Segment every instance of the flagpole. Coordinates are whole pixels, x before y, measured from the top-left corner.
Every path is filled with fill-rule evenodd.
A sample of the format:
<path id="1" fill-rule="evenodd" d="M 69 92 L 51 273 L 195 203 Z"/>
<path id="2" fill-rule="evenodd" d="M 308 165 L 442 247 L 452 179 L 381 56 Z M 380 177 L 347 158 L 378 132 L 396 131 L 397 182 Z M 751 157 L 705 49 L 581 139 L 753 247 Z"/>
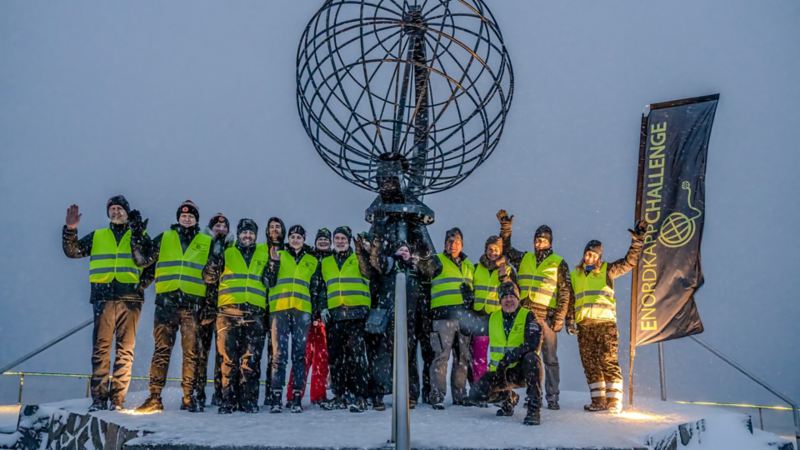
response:
<path id="1" fill-rule="evenodd" d="M 639 265 L 637 264 L 633 270 L 631 281 L 631 297 L 630 320 L 629 349 L 628 398 L 629 407 L 634 405 L 634 385 L 633 380 L 635 355 L 636 351 L 636 320 L 637 314 L 636 301 L 638 294 Z M 636 202 L 634 223 L 638 223 L 641 217 L 642 202 L 647 134 L 647 125 L 650 108 L 650 105 L 646 105 L 642 114 L 640 133 L 639 159 L 638 164 L 636 192 Z"/>

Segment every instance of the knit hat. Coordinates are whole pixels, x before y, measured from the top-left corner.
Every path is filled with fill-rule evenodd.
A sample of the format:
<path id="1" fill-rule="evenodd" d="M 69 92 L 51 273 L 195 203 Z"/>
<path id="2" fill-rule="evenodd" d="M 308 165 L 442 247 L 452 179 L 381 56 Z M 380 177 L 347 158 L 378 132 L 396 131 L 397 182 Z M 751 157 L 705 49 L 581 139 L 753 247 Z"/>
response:
<path id="1" fill-rule="evenodd" d="M 288 235 L 294 234 L 298 234 L 302 236 L 305 240 L 306 237 L 306 233 L 304 228 L 300 225 L 294 225 L 289 228 Z"/>
<path id="2" fill-rule="evenodd" d="M 179 220 L 181 214 L 188 213 L 194 215 L 196 221 L 199 221 L 199 212 L 197 206 L 190 200 L 185 200 L 178 209 L 176 213 L 176 220 Z"/>
<path id="3" fill-rule="evenodd" d="M 508 281 L 501 284 L 498 289 L 498 297 L 501 299 L 508 295 L 512 295 L 518 299 L 520 298 L 519 290 L 516 284 L 510 281 Z"/>
<path id="4" fill-rule="evenodd" d="M 552 232 L 551 228 L 547 225 L 540 225 L 542 226 L 538 227 L 534 234 L 534 240 L 539 237 L 547 239 L 551 244 L 552 242 Z"/>
<path id="5" fill-rule="evenodd" d="M 248 218 L 244 218 L 239 221 L 237 228 L 237 236 L 244 231 L 251 231 L 257 235 L 258 229 L 258 224 L 253 220 Z"/>
<path id="6" fill-rule="evenodd" d="M 603 247 L 601 242 L 597 240 L 590 240 L 586 245 L 584 249 L 584 253 L 591 250 L 592 251 L 596 253 L 601 257 L 602 257 L 603 251 Z"/>
<path id="7" fill-rule="evenodd" d="M 321 239 L 319 238 L 324 238 L 330 241 L 331 239 L 331 234 L 330 230 L 324 227 L 319 229 L 318 229 L 316 234 L 315 241 Z"/>
<path id="8" fill-rule="evenodd" d="M 496 244 L 502 247 L 503 241 L 502 243 L 502 238 L 496 235 L 491 236 L 486 239 L 485 244 L 484 252 L 487 250 L 490 245 L 495 244 Z"/>
<path id="9" fill-rule="evenodd" d="M 108 210 L 112 205 L 116 205 L 122 207 L 129 215 L 130 211 L 130 206 L 128 202 L 124 196 L 120 194 L 121 195 L 116 195 L 110 198 L 107 202 L 107 217 L 108 215 Z"/>
<path id="10" fill-rule="evenodd" d="M 352 231 L 349 226 L 340 226 L 335 229 L 333 234 L 334 236 L 337 234 L 341 234 L 345 235 L 348 239 L 348 240 L 352 239 Z"/>
<path id="11" fill-rule="evenodd" d="M 230 228 L 229 220 L 228 220 L 223 213 L 219 212 L 212 216 L 208 224 L 208 228 L 211 229 L 218 223 L 224 223 L 227 229 L 231 229 Z"/>
<path id="12" fill-rule="evenodd" d="M 452 237 L 457 235 L 463 242 L 463 233 L 457 226 L 446 231 L 445 240 L 446 241 Z"/>

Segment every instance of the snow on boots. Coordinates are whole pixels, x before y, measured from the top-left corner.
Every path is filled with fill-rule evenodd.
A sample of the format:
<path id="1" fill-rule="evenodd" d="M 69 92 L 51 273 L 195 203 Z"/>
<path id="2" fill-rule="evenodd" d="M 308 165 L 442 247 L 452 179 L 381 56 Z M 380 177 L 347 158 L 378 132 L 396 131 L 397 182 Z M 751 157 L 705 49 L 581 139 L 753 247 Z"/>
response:
<path id="1" fill-rule="evenodd" d="M 301 404 L 302 396 L 302 391 L 298 390 L 293 390 L 293 395 L 291 407 L 290 411 L 293 413 L 302 413 L 303 409 Z"/>
<path id="2" fill-rule="evenodd" d="M 162 401 L 160 394 L 151 394 L 145 401 L 144 403 L 135 409 L 135 412 L 142 413 L 150 413 L 160 411 L 164 409 Z"/>
<path id="3" fill-rule="evenodd" d="M 282 390 L 278 389 L 272 391 L 271 396 L 271 406 L 270 413 L 281 413 L 282 411 L 281 399 L 282 395 Z"/>
<path id="4" fill-rule="evenodd" d="M 590 412 L 603 411 L 607 409 L 606 400 L 604 397 L 593 397 L 591 403 L 584 406 L 584 410 Z"/>

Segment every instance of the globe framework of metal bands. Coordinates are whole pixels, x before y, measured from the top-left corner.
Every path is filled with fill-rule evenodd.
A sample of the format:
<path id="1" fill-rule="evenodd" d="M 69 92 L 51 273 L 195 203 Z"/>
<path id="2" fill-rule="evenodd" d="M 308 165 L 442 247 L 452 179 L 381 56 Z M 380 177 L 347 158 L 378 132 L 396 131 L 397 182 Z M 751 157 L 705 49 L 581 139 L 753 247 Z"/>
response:
<path id="1" fill-rule="evenodd" d="M 301 120 L 318 153 L 335 172 L 352 183 L 374 192 L 378 191 L 377 171 L 381 158 L 401 156 L 405 186 L 415 194 L 435 193 L 448 189 L 461 182 L 491 155 L 500 140 L 513 95 L 513 70 L 501 32 L 491 12 L 482 0 L 390 0 L 384 1 L 328 0 L 312 18 L 304 31 L 297 52 L 297 100 Z"/>

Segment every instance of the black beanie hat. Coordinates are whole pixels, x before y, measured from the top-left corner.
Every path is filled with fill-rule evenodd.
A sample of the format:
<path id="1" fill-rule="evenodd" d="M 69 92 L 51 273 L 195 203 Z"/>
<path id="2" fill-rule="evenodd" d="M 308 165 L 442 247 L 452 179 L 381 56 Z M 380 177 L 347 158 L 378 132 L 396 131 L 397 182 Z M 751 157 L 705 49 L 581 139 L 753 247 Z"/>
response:
<path id="1" fill-rule="evenodd" d="M 181 214 L 188 213 L 194 215 L 195 220 L 199 222 L 199 212 L 197 206 L 190 200 L 185 200 L 178 209 L 176 213 L 176 220 L 179 220 Z"/>
<path id="2" fill-rule="evenodd" d="M 499 244 L 502 248 L 502 238 L 496 235 L 492 235 L 486 239 L 485 244 L 484 252 L 488 249 L 489 245 L 494 244 Z"/>
<path id="3" fill-rule="evenodd" d="M 537 229 L 534 234 L 534 239 L 539 238 L 539 237 L 546 238 L 552 245 L 552 232 L 551 228 L 547 225 L 542 225 L 537 228 Z"/>
<path id="4" fill-rule="evenodd" d="M 107 202 L 107 217 L 108 215 L 108 209 L 113 205 L 117 205 L 121 207 L 129 214 L 130 212 L 130 206 L 128 202 L 124 196 L 120 194 L 121 195 L 116 195 L 110 198 Z"/>
<path id="5" fill-rule="evenodd" d="M 306 237 L 306 233 L 304 228 L 300 225 L 294 225 L 289 228 L 288 235 L 294 234 L 298 234 L 302 236 L 305 240 Z"/>
<path id="6" fill-rule="evenodd" d="M 519 290 L 516 284 L 510 281 L 506 281 L 499 286 L 498 291 L 498 297 L 501 299 L 510 294 L 519 299 L 520 297 Z"/>
<path id="7" fill-rule="evenodd" d="M 244 218 L 239 221 L 237 228 L 237 236 L 244 231 L 251 231 L 257 235 L 258 229 L 258 224 L 253 220 L 248 218 Z"/>
<path id="8" fill-rule="evenodd" d="M 590 240 L 586 245 L 584 249 L 584 253 L 585 253 L 590 250 L 597 253 L 602 257 L 603 251 L 603 247 L 601 242 L 597 240 Z"/>
<path id="9" fill-rule="evenodd" d="M 330 241 L 331 239 L 331 234 L 330 230 L 324 227 L 319 229 L 318 229 L 316 234 L 315 241 L 321 238 L 325 238 Z"/>
<path id="10" fill-rule="evenodd" d="M 453 236 L 459 236 L 463 242 L 463 234 L 459 227 L 455 227 L 446 231 L 445 240 L 446 241 L 452 237 Z"/>
<path id="11" fill-rule="evenodd" d="M 208 224 L 208 228 L 210 229 L 214 227 L 217 223 L 224 223 L 227 229 L 230 230 L 230 226 L 229 221 L 225 216 L 223 213 L 219 212 L 212 216 Z"/>
<path id="12" fill-rule="evenodd" d="M 340 226 L 335 229 L 333 234 L 334 236 L 337 234 L 341 234 L 345 235 L 348 239 L 348 240 L 352 239 L 352 231 L 349 226 Z"/>

